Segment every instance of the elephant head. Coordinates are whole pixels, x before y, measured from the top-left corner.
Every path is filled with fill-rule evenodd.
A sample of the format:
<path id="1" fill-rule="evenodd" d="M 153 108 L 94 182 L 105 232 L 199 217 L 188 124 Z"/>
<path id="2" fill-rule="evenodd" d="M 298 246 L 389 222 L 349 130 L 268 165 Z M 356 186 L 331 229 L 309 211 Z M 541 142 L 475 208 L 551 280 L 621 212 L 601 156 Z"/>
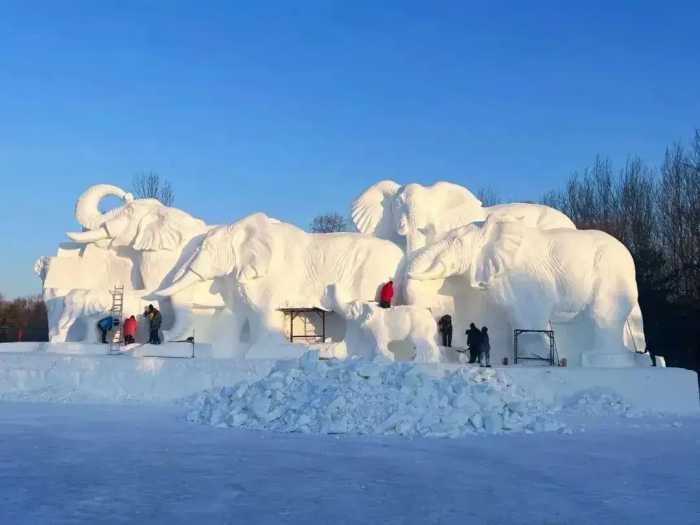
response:
<path id="1" fill-rule="evenodd" d="M 485 214 L 480 200 L 464 187 L 446 182 L 439 182 L 429 187 L 414 183 L 402 186 L 393 181 L 386 180 L 373 185 L 354 201 L 352 207 L 352 217 L 358 231 L 393 241 L 401 245 L 404 241 L 409 254 L 429 243 L 439 235 L 459 226 L 485 219 Z"/>
<path id="2" fill-rule="evenodd" d="M 454 275 L 467 275 L 470 286 L 477 288 L 487 288 L 497 279 L 509 271 L 515 269 L 522 250 L 526 229 L 520 220 L 510 217 L 491 217 L 485 221 L 456 228 L 441 240 L 418 251 L 409 263 L 408 272 L 409 279 L 422 280 L 444 279 Z"/>
<path id="3" fill-rule="evenodd" d="M 132 195 L 115 186 L 104 184 L 100 184 L 90 188 L 81 195 L 76 204 L 76 219 L 86 230 L 82 232 L 69 232 L 67 236 L 77 243 L 89 243 L 105 240 L 109 242 L 111 247 L 116 248 L 128 246 L 141 253 L 141 260 L 138 262 L 144 287 L 149 290 L 159 287 L 167 274 L 173 267 L 194 237 L 205 233 L 209 229 L 205 223 L 178 209 L 167 207 L 155 199 L 134 199 Z M 123 204 L 105 213 L 100 212 L 99 207 L 100 201 L 107 196 L 115 196 L 123 200 Z"/>
<path id="4" fill-rule="evenodd" d="M 257 213 L 232 224 L 213 228 L 206 236 L 201 245 L 186 264 L 182 266 L 175 276 L 173 285 L 158 292 L 159 295 L 168 296 L 178 293 L 198 282 L 210 280 L 220 277 L 232 276 L 236 282 L 244 284 L 267 275 L 271 260 L 273 239 L 270 230 L 270 225 L 275 222 L 262 213 Z"/>

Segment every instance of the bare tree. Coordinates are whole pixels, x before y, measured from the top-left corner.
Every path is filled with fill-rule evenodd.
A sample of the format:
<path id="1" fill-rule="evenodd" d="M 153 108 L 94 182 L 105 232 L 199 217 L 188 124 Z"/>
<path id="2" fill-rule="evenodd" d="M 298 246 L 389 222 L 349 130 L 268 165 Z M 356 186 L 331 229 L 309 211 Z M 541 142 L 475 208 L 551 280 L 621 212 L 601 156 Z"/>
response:
<path id="1" fill-rule="evenodd" d="M 676 282 L 674 289 L 679 296 L 683 296 L 692 301 L 700 301 L 700 168 L 700 135 L 696 133 L 694 145 L 690 152 L 678 143 L 667 149 L 662 167 L 659 194 L 659 205 L 661 240 L 671 267 Z"/>
<path id="2" fill-rule="evenodd" d="M 48 341 L 48 322 L 45 304 L 41 296 L 19 297 L 11 301 L 0 299 L 0 342 L 23 341 Z"/>
<path id="3" fill-rule="evenodd" d="M 151 198 L 156 199 L 168 207 L 174 205 L 175 195 L 174 190 L 170 182 L 163 178 L 158 174 L 154 172 L 135 174 L 132 184 L 132 193 L 138 198 Z"/>
<path id="4" fill-rule="evenodd" d="M 310 227 L 311 233 L 328 233 L 349 231 L 349 223 L 347 219 L 337 212 L 329 212 L 317 216 L 313 219 Z"/>
<path id="5" fill-rule="evenodd" d="M 499 204 L 503 201 L 498 194 L 497 191 L 490 187 L 482 187 L 477 191 L 476 196 L 482 203 L 485 207 Z"/>

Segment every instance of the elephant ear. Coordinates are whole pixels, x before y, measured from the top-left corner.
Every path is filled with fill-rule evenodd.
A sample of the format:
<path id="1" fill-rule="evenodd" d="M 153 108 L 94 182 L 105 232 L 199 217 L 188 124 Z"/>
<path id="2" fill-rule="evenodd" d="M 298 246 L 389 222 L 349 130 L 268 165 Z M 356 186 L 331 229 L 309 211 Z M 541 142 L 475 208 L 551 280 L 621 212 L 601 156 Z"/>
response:
<path id="1" fill-rule="evenodd" d="M 402 239 L 396 232 L 392 211 L 392 201 L 401 187 L 398 183 L 390 180 L 384 180 L 370 187 L 352 203 L 351 213 L 352 219 L 358 231 L 395 242 L 401 243 Z"/>
<path id="2" fill-rule="evenodd" d="M 174 251 L 179 247 L 183 240 L 185 232 L 189 233 L 199 230 L 204 230 L 205 226 L 203 222 L 176 208 L 161 207 L 144 217 L 139 224 L 138 230 L 134 242 L 134 249 L 148 251 L 163 250 Z"/>
<path id="3" fill-rule="evenodd" d="M 470 281 L 472 286 L 483 288 L 490 286 L 494 280 L 515 268 L 518 257 L 522 250 L 524 238 L 527 231 L 522 222 L 510 216 L 504 216 L 496 218 L 488 218 L 482 227 L 480 242 L 474 246 L 472 263 L 470 269 Z"/>
<path id="4" fill-rule="evenodd" d="M 447 182 L 438 182 L 429 188 L 430 194 L 435 201 L 436 217 L 435 231 L 431 240 L 438 240 L 439 236 L 456 228 L 470 224 L 474 222 L 484 220 L 485 216 L 481 201 L 465 187 Z"/>
<path id="5" fill-rule="evenodd" d="M 266 276 L 269 271 L 273 254 L 273 234 L 272 229 L 279 221 L 272 220 L 262 213 L 256 213 L 233 225 L 236 230 L 233 241 L 236 248 L 237 258 L 236 265 L 237 269 L 236 278 L 238 282 L 245 283 Z"/>

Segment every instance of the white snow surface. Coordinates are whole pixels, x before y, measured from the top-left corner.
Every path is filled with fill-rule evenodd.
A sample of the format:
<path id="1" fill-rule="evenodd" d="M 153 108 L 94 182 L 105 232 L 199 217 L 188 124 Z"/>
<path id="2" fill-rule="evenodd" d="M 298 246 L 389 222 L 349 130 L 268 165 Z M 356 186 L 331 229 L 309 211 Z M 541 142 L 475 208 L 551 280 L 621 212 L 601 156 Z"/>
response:
<path id="1" fill-rule="evenodd" d="M 698 523 L 700 474 L 700 419 L 696 417 L 610 418 L 589 420 L 585 432 L 481 435 L 451 440 L 384 436 L 317 435 L 224 429 L 185 423 L 182 407 L 155 405 L 103 405 L 0 402 L 0 523 L 9 525 L 116 524 L 355 524 L 505 524 L 514 525 L 567 524 L 694 525 Z"/>

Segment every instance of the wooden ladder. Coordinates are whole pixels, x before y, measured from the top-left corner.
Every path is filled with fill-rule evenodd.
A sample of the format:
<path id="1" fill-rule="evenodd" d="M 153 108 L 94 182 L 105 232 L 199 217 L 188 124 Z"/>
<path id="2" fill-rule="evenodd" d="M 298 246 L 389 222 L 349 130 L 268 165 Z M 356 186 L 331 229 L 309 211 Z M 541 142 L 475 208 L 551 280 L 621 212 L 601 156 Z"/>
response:
<path id="1" fill-rule="evenodd" d="M 109 348 L 109 354 L 116 354 L 120 353 L 120 347 L 123 343 L 122 332 L 122 322 L 124 302 L 124 286 L 119 286 L 115 285 L 114 289 L 111 293 L 112 297 L 112 302 L 111 315 L 113 323 L 113 330 Z"/>

